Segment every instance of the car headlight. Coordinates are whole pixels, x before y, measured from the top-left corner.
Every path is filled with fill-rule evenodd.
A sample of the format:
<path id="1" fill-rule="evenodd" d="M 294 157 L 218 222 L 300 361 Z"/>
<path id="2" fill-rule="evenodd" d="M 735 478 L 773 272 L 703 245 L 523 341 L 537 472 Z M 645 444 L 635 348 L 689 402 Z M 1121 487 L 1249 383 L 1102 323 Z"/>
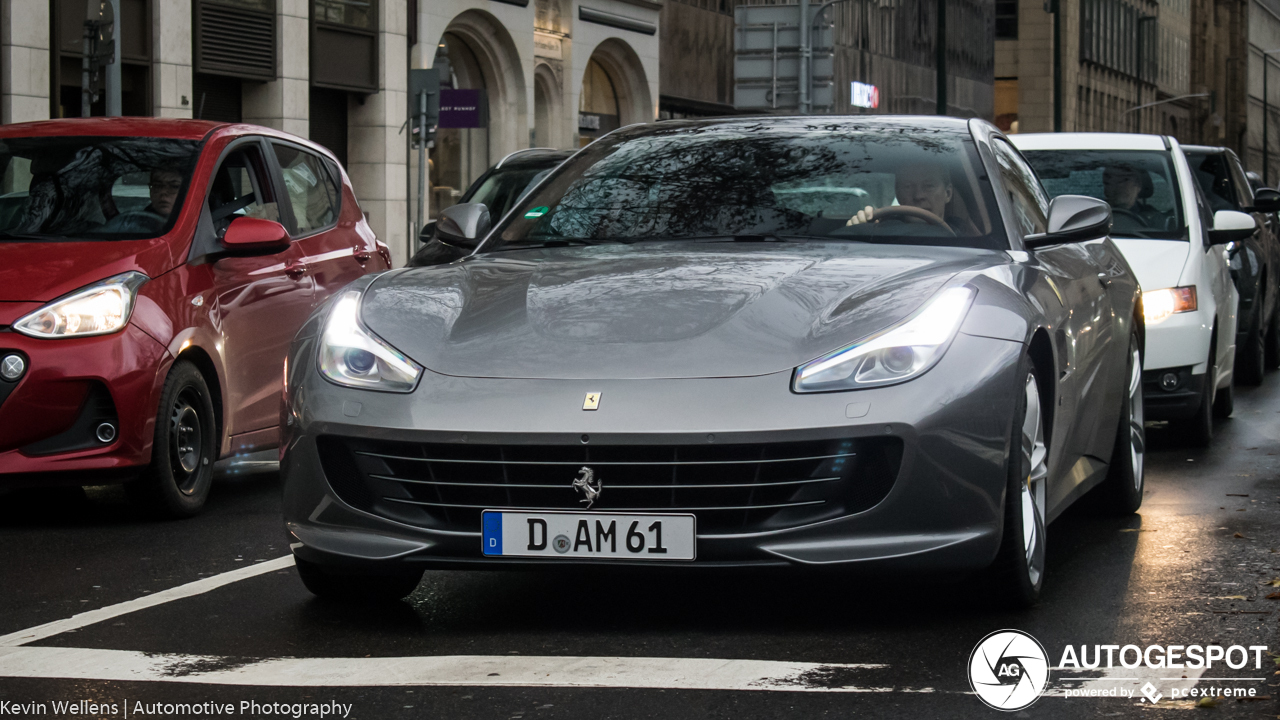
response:
<path id="1" fill-rule="evenodd" d="M 797 368 L 793 385 L 794 392 L 820 392 L 881 386 L 901 382 L 920 375 L 937 363 L 954 337 L 974 297 L 974 291 L 967 287 L 953 287 L 939 293 L 914 315 L 892 328 Z"/>
<path id="2" fill-rule="evenodd" d="M 144 273 L 129 271 L 89 285 L 50 303 L 19 319 L 13 326 L 14 330 L 30 337 L 49 339 L 94 336 L 114 333 L 124 328 L 128 322 L 135 303 L 138 288 L 149 279 Z"/>
<path id="3" fill-rule="evenodd" d="M 1198 307 L 1196 289 L 1193 285 L 1148 291 L 1143 293 L 1143 303 L 1144 319 L 1147 324 L 1156 324 L 1168 318 L 1173 314 L 1197 311 Z"/>
<path id="4" fill-rule="evenodd" d="M 362 293 L 358 291 L 345 291 L 334 301 L 321 338 L 319 354 L 319 366 L 322 375 L 337 384 L 355 388 L 406 393 L 413 390 L 422 371 L 421 367 L 367 330 L 359 320 L 359 309 Z"/>

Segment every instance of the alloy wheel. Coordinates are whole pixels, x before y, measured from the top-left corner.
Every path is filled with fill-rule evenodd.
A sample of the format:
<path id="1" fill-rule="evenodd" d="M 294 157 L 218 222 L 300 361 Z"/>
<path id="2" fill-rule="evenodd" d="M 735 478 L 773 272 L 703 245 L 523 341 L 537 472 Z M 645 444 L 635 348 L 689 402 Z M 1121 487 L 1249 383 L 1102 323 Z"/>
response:
<path id="1" fill-rule="evenodd" d="M 1144 409 L 1141 378 L 1141 359 L 1139 350 L 1134 348 L 1131 359 L 1131 371 L 1129 385 L 1129 432 L 1130 458 L 1135 488 L 1141 493 L 1144 475 L 1145 434 L 1144 425 Z"/>
<path id="2" fill-rule="evenodd" d="M 1044 425 L 1038 386 L 1034 375 L 1029 374 L 1026 381 L 1026 409 L 1022 431 L 1022 448 L 1023 466 L 1029 471 L 1022 485 L 1021 496 L 1023 547 L 1029 579 L 1032 586 L 1038 585 L 1044 570 L 1045 556 L 1045 516 L 1047 465 L 1047 448 L 1045 444 Z"/>

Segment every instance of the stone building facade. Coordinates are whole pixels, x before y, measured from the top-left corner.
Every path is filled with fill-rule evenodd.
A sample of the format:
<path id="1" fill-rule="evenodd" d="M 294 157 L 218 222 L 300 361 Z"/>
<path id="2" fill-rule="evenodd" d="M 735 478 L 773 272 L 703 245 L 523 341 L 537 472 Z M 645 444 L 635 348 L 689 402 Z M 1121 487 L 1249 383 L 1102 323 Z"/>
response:
<path id="1" fill-rule="evenodd" d="M 1269 162 L 1265 163 L 1267 174 L 1267 185 L 1274 187 L 1280 182 L 1280 116 L 1276 106 L 1280 103 L 1280 0 L 1251 0 L 1248 7 L 1247 112 L 1247 130 L 1246 153 L 1241 156 L 1251 170 L 1263 174 L 1263 139 L 1265 134 L 1270 152 Z M 1264 105 L 1270 111 L 1266 113 L 1268 128 L 1263 129 Z M 1264 74 L 1264 57 L 1268 67 Z M 1264 78 L 1267 88 L 1264 98 Z"/>
<path id="2" fill-rule="evenodd" d="M 456 201 L 468 185 L 507 154 L 528 147 L 576 148 L 613 128 L 656 119 L 659 105 L 659 31 L 663 2 L 651 0 L 420 0 L 418 41 L 410 55 L 411 67 L 446 67 L 450 70 L 443 82 L 454 89 L 482 90 L 488 109 L 485 128 L 440 128 L 429 158 L 429 217 Z M 410 159 L 410 195 L 416 196 L 416 156 Z"/>
<path id="3" fill-rule="evenodd" d="M 1249 162 L 1245 146 L 1251 136 L 1250 111 L 1260 120 L 1262 109 L 1248 110 L 1246 83 L 1254 83 L 1260 97 L 1261 80 L 1251 80 L 1250 62 L 1261 68 L 1260 54 L 1252 62 L 1244 51 L 1246 31 L 1250 25 L 1246 0 L 1051 0 L 997 0 L 996 77 L 997 123 L 1013 132 L 1085 131 L 1162 133 L 1174 136 L 1183 142 L 1230 146 Z M 1266 0 L 1251 0 L 1261 9 Z"/>
<path id="4" fill-rule="evenodd" d="M 822 18 L 830 23 L 834 46 L 833 106 L 817 111 L 835 114 L 893 113 L 934 113 L 936 109 L 936 3 L 931 0 L 846 0 L 832 5 Z M 659 17 L 660 70 L 659 119 L 739 114 L 734 95 L 734 58 L 735 8 L 741 5 L 793 4 L 795 0 L 666 0 Z M 948 0 L 948 110 L 951 115 L 994 119 L 993 3 L 989 0 Z M 881 106 L 873 109 L 856 106 L 851 95 L 853 81 L 877 87 Z M 811 7 L 820 7 L 820 0 L 812 0 Z"/>

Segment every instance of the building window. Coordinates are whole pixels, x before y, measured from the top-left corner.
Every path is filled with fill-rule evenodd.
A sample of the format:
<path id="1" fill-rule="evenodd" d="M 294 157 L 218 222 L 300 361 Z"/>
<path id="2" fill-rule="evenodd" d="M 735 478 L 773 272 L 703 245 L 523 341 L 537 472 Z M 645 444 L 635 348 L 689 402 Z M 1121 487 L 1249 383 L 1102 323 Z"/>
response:
<path id="1" fill-rule="evenodd" d="M 374 29 L 372 0 L 314 0 L 315 21 L 364 29 Z"/>
<path id="2" fill-rule="evenodd" d="M 995 7 L 995 36 L 997 40 L 1018 39 L 1018 0 L 996 0 Z"/>
<path id="3" fill-rule="evenodd" d="M 50 74 L 51 91 L 51 117 L 81 117 L 81 68 L 83 49 L 83 27 L 86 6 L 84 0 L 50 0 L 52 34 Z M 121 44 L 121 109 L 124 116 L 148 116 L 152 114 L 151 75 L 151 0 L 121 0 L 119 17 L 116 21 Z M 105 116 L 104 68 L 98 75 L 99 96 L 90 109 L 92 116 Z"/>
<path id="4" fill-rule="evenodd" d="M 1080 60 L 1093 63 L 1146 83 L 1156 84 L 1158 76 L 1159 29 L 1155 18 L 1120 0 L 1082 0 L 1080 12 Z"/>
<path id="5" fill-rule="evenodd" d="M 998 127 L 1004 132 L 1012 134 L 1018 133 L 1019 91 L 1017 78 L 997 78 L 995 82 L 994 90 L 995 120 Z"/>
<path id="6" fill-rule="evenodd" d="M 345 90 L 361 94 L 370 94 L 378 91 L 378 0 L 313 0 L 311 5 L 310 70 L 311 85 L 318 87 Z"/>
<path id="7" fill-rule="evenodd" d="M 346 92 L 313 86 L 310 90 L 309 117 L 309 139 L 329 149 L 336 157 L 343 167 L 347 167 L 348 129 L 348 100 Z"/>
<path id="8" fill-rule="evenodd" d="M 268 81 L 276 78 L 277 70 L 276 14 L 275 0 L 196 0 L 193 6 L 193 61 L 195 73 Z"/>
<path id="9" fill-rule="evenodd" d="M 193 118 L 222 122 L 239 123 L 243 120 L 242 105 L 242 80 L 234 77 L 193 73 Z"/>

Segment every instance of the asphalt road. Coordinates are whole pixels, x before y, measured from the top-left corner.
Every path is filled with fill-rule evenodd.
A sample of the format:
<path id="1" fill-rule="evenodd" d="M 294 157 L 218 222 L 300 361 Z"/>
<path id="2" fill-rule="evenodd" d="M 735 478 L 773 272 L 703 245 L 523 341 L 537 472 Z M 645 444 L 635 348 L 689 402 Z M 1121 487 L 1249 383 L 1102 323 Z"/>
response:
<path id="1" fill-rule="evenodd" d="M 1273 373 L 1261 389 L 1237 389 L 1235 416 L 1219 423 L 1211 450 L 1187 450 L 1158 428 L 1150 431 L 1146 497 L 1140 515 L 1122 519 L 1100 517 L 1084 502 L 1049 527 L 1048 579 L 1042 603 L 1026 612 L 997 611 L 974 578 L 788 574 L 429 572 L 409 602 L 373 609 L 330 605 L 310 598 L 287 561 L 252 569 L 289 554 L 279 515 L 279 478 L 267 467 L 248 465 L 220 475 L 205 513 L 195 520 L 155 523 L 137 515 L 117 488 L 26 492 L 0 497 L 0 716 L 44 708 L 43 717 L 122 717 L 152 708 L 150 716 L 201 717 L 209 711 L 168 713 L 162 703 L 232 703 L 234 717 L 293 717 L 269 704 L 342 703 L 350 718 L 551 718 L 998 717 L 971 693 L 966 670 L 974 645 L 991 631 L 1014 627 L 1038 638 L 1056 666 L 1065 645 L 1264 645 L 1279 654 L 1280 601 L 1265 598 L 1280 570 L 1280 379 Z M 1053 672 L 1048 695 L 1014 717 L 1276 717 L 1280 676 L 1273 658 L 1263 654 L 1263 669 L 1216 667 L 1181 680 L 1177 671 Z M 1151 678 L 1166 697 L 1154 705 L 1138 698 L 1062 698 L 1070 688 L 1136 687 Z M 1173 687 L 1254 689 L 1254 700 L 1223 700 L 1210 709 L 1168 696 Z M 17 640 L 32 628 L 95 610 L 104 611 L 97 622 L 78 621 Z M 96 701 L 108 707 L 59 713 L 54 701 Z M 735 672 L 774 677 L 735 689 Z M 359 686 L 322 686 L 324 678 L 362 678 Z M 581 687 L 598 680 L 603 662 L 610 687 Z M 534 678 L 545 686 L 510 686 Z M 185 587 L 177 599 L 159 593 Z M 208 584 L 250 575 L 208 590 Z"/>

